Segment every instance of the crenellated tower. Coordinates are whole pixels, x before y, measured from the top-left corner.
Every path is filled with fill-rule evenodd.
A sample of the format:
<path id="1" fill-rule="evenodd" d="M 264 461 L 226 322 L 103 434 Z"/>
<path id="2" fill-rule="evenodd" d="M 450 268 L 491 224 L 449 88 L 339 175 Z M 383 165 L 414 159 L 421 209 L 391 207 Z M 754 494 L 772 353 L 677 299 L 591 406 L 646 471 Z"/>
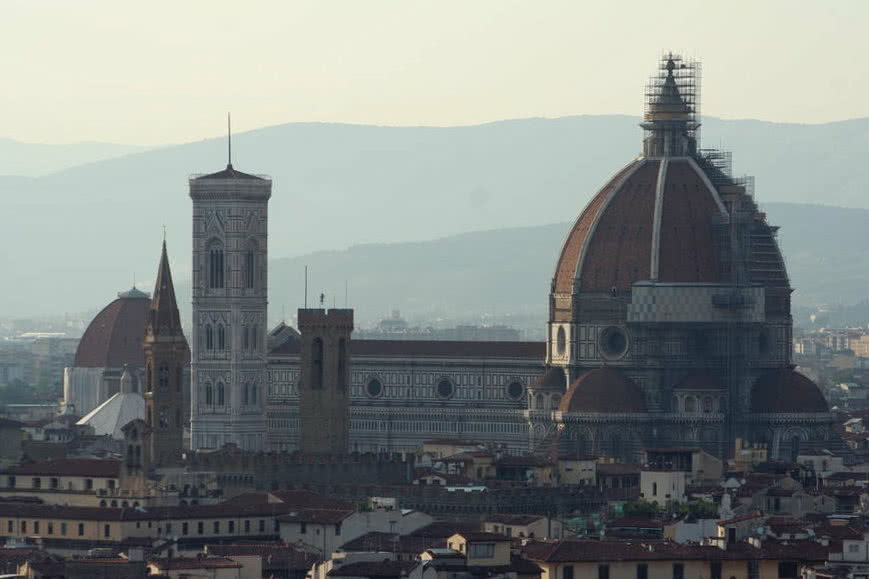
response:
<path id="1" fill-rule="evenodd" d="M 298 326 L 301 333 L 301 378 L 299 388 L 300 450 L 305 453 L 338 455 L 347 454 L 349 441 L 350 357 L 350 341 L 353 328 L 353 309 L 298 309 Z"/>
<path id="2" fill-rule="evenodd" d="M 243 450 L 264 451 L 266 427 L 265 398 L 267 390 L 266 324 L 267 320 L 267 212 L 272 183 L 270 179 L 237 171 L 229 163 L 224 171 L 193 177 L 189 180 L 190 196 L 193 202 L 193 308 L 191 418 L 191 445 L 193 449 L 217 448 L 232 442 Z"/>
<path id="3" fill-rule="evenodd" d="M 158 467 L 177 464 L 181 457 L 184 430 L 188 417 L 184 412 L 185 391 L 190 387 L 185 370 L 189 360 L 189 348 L 183 332 L 168 260 L 166 244 L 164 239 L 159 268 L 147 321 L 144 343 L 146 370 L 144 393 L 146 404 L 146 420 L 151 432 L 148 443 L 151 466 Z"/>

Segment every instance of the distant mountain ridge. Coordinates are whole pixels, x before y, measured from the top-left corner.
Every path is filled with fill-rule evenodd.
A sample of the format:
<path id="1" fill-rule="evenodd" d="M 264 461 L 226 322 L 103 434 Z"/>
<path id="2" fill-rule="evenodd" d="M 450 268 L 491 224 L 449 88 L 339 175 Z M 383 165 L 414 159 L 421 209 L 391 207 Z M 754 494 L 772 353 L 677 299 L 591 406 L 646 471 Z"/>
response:
<path id="1" fill-rule="evenodd" d="M 273 260 L 271 303 L 294 308 L 291 288 L 278 283 L 281 259 L 326 250 L 342 255 L 342 248 L 446 238 L 467 232 L 532 227 L 574 219 L 597 189 L 640 150 L 642 134 L 636 117 L 623 116 L 582 116 L 553 119 L 526 119 L 455 128 L 391 127 L 306 123 L 280 125 L 233 136 L 234 166 L 242 171 L 272 174 L 275 189 L 270 205 L 270 255 Z M 186 180 L 191 173 L 219 170 L 225 163 L 225 140 L 211 139 L 97 161 L 33 179 L 0 178 L 5 223 L 0 235 L 5 251 L 0 256 L 0 268 L 14 279 L 4 287 L 0 310 L 5 315 L 82 310 L 102 305 L 117 291 L 130 286 L 134 277 L 147 287 L 155 274 L 163 225 L 167 225 L 169 250 L 177 280 L 190 275 L 190 204 Z M 735 173 L 755 174 L 757 196 L 762 205 L 781 201 L 869 207 L 865 189 L 869 179 L 869 118 L 821 125 L 792 125 L 705 118 L 702 138 L 734 151 Z M 517 263 L 514 270 L 499 262 L 507 284 L 533 283 L 545 293 L 560 240 L 548 241 L 530 234 L 488 253 L 490 259 Z M 840 263 L 836 255 L 817 255 L 808 248 L 803 258 L 838 263 L 844 278 L 828 285 L 837 293 L 840 285 L 858 287 L 863 283 L 858 262 Z M 385 291 L 393 302 L 399 294 L 413 297 L 396 282 L 425 278 L 410 271 L 414 257 L 380 276 L 397 281 Z M 469 292 L 444 288 L 434 299 L 421 294 L 416 303 L 470 301 Z M 481 299 L 498 293 L 484 281 L 461 281 Z M 352 301 L 363 307 L 361 283 L 350 280 Z M 456 252 L 434 253 L 431 260 L 457 264 Z M 541 260 L 534 275 L 519 261 L 527 250 L 529 260 Z M 850 236 L 832 221 L 823 237 Z M 314 273 L 329 253 L 305 258 Z M 345 273 L 338 282 L 327 284 L 342 302 Z M 464 265 L 467 276 L 480 273 L 480 263 Z M 454 281 L 463 269 L 450 273 L 449 267 L 440 273 Z M 823 294 L 822 301 L 834 301 L 840 294 Z M 470 260 L 472 246 L 457 252 Z M 802 267 L 792 254 L 794 273 Z M 778 223 L 787 242 L 787 224 Z M 364 262 L 351 264 L 364 270 Z"/>
<path id="2" fill-rule="evenodd" d="M 28 143 L 0 137 L 0 176 L 38 177 L 77 166 L 146 150 L 144 146 L 94 142 L 86 142 L 63 144 Z"/>

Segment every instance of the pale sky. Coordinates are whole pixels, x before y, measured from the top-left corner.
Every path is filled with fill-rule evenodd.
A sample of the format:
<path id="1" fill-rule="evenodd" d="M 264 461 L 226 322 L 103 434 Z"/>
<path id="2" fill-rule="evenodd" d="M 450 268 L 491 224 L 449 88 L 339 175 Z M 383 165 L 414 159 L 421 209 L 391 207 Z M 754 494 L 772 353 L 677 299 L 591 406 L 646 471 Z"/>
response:
<path id="1" fill-rule="evenodd" d="M 152 145 L 191 141 L 223 134 L 226 111 L 231 110 L 238 131 L 289 122 L 318 121 L 394 125 L 464 125 L 511 118 L 616 113 L 641 115 L 644 86 L 662 51 L 673 50 L 703 61 L 702 113 L 723 117 L 814 123 L 869 116 L 869 4 L 866 0 L 810 2 L 789 1 L 559 1 L 453 0 L 243 1 L 0 0 L 0 71 L 0 137 L 47 143 L 98 141 Z"/>

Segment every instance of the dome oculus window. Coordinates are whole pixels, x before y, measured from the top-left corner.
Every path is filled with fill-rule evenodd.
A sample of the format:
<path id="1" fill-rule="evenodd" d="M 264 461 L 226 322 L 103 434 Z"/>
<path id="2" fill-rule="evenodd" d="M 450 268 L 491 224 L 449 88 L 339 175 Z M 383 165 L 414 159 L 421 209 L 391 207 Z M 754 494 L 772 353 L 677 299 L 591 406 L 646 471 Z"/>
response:
<path id="1" fill-rule="evenodd" d="M 618 327 L 612 326 L 605 329 L 601 334 L 599 344 L 601 350 L 605 357 L 612 359 L 622 357 L 626 352 L 628 345 L 628 339 L 624 330 Z"/>
<path id="2" fill-rule="evenodd" d="M 446 378 L 442 378 L 439 382 L 437 386 L 437 393 L 439 397 L 443 399 L 447 399 L 453 396 L 454 392 L 454 386 L 450 380 Z"/>
<path id="3" fill-rule="evenodd" d="M 507 393 L 509 397 L 514 400 L 519 400 L 522 396 L 524 392 L 524 388 L 522 384 L 517 381 L 512 381 L 507 387 Z"/>
<path id="4" fill-rule="evenodd" d="M 373 398 L 379 397 L 382 393 L 383 389 L 382 384 L 377 378 L 373 378 L 366 384 L 366 391 L 368 395 Z"/>

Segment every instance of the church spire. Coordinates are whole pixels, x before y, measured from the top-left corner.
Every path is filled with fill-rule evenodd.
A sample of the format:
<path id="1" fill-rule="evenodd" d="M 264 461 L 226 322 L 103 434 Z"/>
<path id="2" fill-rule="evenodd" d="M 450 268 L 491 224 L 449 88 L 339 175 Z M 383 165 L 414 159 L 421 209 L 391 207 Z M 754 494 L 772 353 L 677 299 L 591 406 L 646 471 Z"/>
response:
<path id="1" fill-rule="evenodd" d="M 162 335 L 181 334 L 181 323 L 168 259 L 166 242 L 164 237 L 162 248 L 162 253 L 152 300 L 149 322 L 147 330 L 149 334 Z"/>

